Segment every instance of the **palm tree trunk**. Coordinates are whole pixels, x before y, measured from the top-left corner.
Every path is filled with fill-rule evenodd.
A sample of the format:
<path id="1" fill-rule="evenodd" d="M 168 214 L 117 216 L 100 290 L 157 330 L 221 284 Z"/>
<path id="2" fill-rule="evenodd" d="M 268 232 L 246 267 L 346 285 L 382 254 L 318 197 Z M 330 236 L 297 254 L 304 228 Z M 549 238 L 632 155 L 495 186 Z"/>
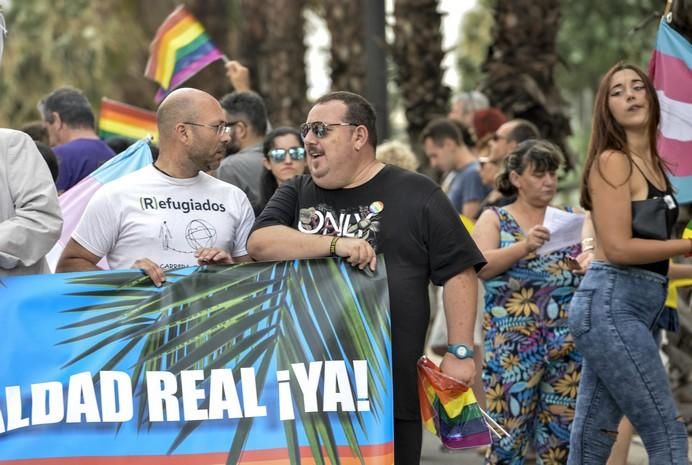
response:
<path id="1" fill-rule="evenodd" d="M 483 68 L 486 78 L 481 88 L 492 104 L 513 118 L 524 118 L 536 124 L 543 137 L 559 145 L 567 157 L 568 167 L 572 167 L 574 158 L 566 143 L 566 139 L 571 133 L 569 120 L 563 111 L 564 104 L 554 78 L 554 71 L 559 59 L 556 45 L 560 19 L 560 0 L 498 0 L 494 7 L 494 20 L 493 41 Z"/>
<path id="2" fill-rule="evenodd" d="M 672 6 L 670 11 L 671 15 L 671 26 L 675 29 L 689 41 L 692 42 L 692 0 L 672 0 Z"/>
<path id="3" fill-rule="evenodd" d="M 296 126 L 305 120 L 307 87 L 305 65 L 304 22 L 302 12 L 306 4 L 306 0 L 269 0 L 264 4 L 267 11 L 274 12 L 266 16 L 266 41 L 262 48 L 264 60 L 259 65 L 260 90 L 266 101 L 271 121 L 274 126 Z"/>
<path id="4" fill-rule="evenodd" d="M 264 60 L 262 50 L 262 46 L 265 42 L 267 34 L 266 24 L 267 16 L 277 12 L 268 9 L 265 3 L 251 0 L 240 0 L 240 17 L 239 24 L 237 59 L 245 66 L 249 69 L 252 89 L 255 89 L 262 93 L 260 70 L 260 65 Z"/>
<path id="5" fill-rule="evenodd" d="M 444 70 L 441 64 L 445 54 L 442 48 L 441 15 L 437 10 L 438 0 L 400 0 L 395 3 L 394 13 L 395 19 L 395 37 L 392 53 L 396 67 L 396 80 L 400 90 L 408 123 L 407 129 L 411 146 L 418 146 L 420 133 L 429 120 L 447 114 L 451 90 L 442 83 Z M 416 149 L 423 169 L 428 166 L 428 159 Z"/>
<path id="6" fill-rule="evenodd" d="M 324 0 L 323 4 L 324 12 L 324 18 L 331 35 L 331 71 L 332 89 L 354 92 L 363 95 L 365 90 L 366 65 L 365 54 L 365 44 L 364 40 L 365 32 L 361 0 Z"/>

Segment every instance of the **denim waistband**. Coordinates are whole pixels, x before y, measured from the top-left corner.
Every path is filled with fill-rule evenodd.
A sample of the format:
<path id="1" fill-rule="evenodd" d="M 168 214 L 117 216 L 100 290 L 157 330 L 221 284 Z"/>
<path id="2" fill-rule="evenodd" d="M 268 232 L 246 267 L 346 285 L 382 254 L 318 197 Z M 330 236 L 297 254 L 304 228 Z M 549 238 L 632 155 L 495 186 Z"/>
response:
<path id="1" fill-rule="evenodd" d="M 649 280 L 658 283 L 665 285 L 668 281 L 667 277 L 655 272 L 639 268 L 627 266 L 617 265 L 601 260 L 593 260 L 587 270 L 600 270 L 612 272 L 629 277 Z"/>

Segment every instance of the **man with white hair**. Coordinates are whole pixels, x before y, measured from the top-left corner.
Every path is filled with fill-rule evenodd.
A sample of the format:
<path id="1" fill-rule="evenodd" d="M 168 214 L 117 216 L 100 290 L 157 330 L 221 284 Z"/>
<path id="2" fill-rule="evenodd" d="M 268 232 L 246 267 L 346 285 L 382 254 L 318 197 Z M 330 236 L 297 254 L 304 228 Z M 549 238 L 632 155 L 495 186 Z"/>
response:
<path id="1" fill-rule="evenodd" d="M 53 246 L 59 237 L 62 226 L 62 218 L 57 198 L 57 193 L 47 165 L 34 143 L 29 136 L 21 132 L 9 129 L 0 129 L 0 277 L 10 275 L 47 273 L 49 270 L 44 257 Z M 6 30 L 3 16 L 0 11 L 0 65 L 2 61 L 3 46 Z"/>
<path id="2" fill-rule="evenodd" d="M 482 93 L 478 91 L 472 91 L 470 92 L 466 92 L 455 97 L 452 102 L 451 109 L 448 115 L 449 118 L 462 122 L 465 126 L 469 128 L 473 127 L 472 117 L 474 112 L 484 109 L 489 107 L 489 102 L 487 97 Z"/>

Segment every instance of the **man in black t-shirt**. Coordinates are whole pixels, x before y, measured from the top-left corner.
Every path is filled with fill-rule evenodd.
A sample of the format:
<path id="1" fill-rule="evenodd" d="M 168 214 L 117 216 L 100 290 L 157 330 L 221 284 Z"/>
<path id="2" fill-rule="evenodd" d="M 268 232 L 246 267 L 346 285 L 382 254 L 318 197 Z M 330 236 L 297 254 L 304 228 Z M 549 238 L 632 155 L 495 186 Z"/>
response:
<path id="1" fill-rule="evenodd" d="M 395 464 L 420 464 L 421 426 L 416 383 L 416 361 L 423 354 L 425 337 L 429 319 L 428 282 L 443 286 L 450 349 L 440 365 L 444 372 L 467 384 L 471 384 L 476 370 L 472 356 L 477 286 L 476 272 L 485 262 L 448 199 L 438 186 L 426 177 L 378 162 L 375 157 L 376 137 L 374 110 L 368 102 L 358 95 L 346 92 L 333 92 L 318 99 L 301 128 L 308 156 L 309 176 L 298 177 L 280 186 L 258 218 L 248 241 L 249 254 L 257 260 L 280 260 L 323 257 L 333 255 L 343 257 L 354 266 L 375 268 L 376 254 L 384 254 L 387 272 L 391 307 L 394 399 Z"/>

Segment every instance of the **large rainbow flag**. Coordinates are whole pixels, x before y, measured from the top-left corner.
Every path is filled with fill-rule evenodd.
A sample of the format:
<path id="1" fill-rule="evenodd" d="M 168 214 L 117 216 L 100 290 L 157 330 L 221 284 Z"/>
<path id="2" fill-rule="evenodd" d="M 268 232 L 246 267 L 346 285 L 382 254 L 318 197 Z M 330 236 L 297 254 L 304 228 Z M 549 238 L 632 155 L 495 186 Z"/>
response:
<path id="1" fill-rule="evenodd" d="M 101 101 L 99 124 L 99 135 L 103 139 L 116 136 L 122 136 L 134 139 L 141 139 L 150 136 L 155 144 L 158 140 L 158 131 L 155 112 L 142 109 L 137 107 L 104 97 Z"/>
<path id="2" fill-rule="evenodd" d="M 491 434 L 486 422 L 482 411 L 471 388 L 446 375 L 431 361 L 425 357 L 421 357 L 418 362 L 418 382 L 419 398 L 422 420 L 426 429 L 439 437 L 443 445 L 451 449 L 458 449 L 476 447 L 491 444 Z"/>
<path id="3" fill-rule="evenodd" d="M 105 184 L 153 163 L 153 159 L 147 138 L 135 142 L 123 152 L 110 159 L 59 197 L 59 201 L 63 216 L 63 227 L 60 239 L 46 257 L 50 267 L 54 271 L 58 260 L 64 248 L 67 244 L 83 213 L 88 203 L 97 190 Z M 99 265 L 104 268 L 108 268 L 104 259 Z"/>
<path id="4" fill-rule="evenodd" d="M 146 66 L 145 76 L 159 83 L 161 88 L 156 95 L 155 99 L 158 103 L 170 92 L 209 64 L 224 57 L 223 53 L 214 45 L 201 23 L 181 5 L 170 14 L 159 28 L 150 47 L 150 56 Z"/>
<path id="5" fill-rule="evenodd" d="M 692 202 L 692 44 L 683 36 L 674 30 L 666 21 L 662 19 L 657 36 L 656 46 L 649 64 L 649 74 L 656 88 L 661 107 L 661 121 L 658 137 L 658 150 L 671 169 L 671 180 L 677 191 L 676 196 L 679 202 L 684 203 Z"/>

